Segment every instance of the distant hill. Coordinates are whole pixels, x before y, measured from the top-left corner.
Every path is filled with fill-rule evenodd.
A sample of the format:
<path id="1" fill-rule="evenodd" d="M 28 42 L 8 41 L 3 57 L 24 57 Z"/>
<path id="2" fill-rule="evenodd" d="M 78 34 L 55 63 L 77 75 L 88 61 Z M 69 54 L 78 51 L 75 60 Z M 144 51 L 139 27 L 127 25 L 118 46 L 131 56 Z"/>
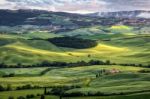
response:
<path id="1" fill-rule="evenodd" d="M 55 17 L 56 19 L 58 15 L 59 16 L 69 18 L 66 16 L 70 16 L 68 17 L 73 18 L 80 17 L 80 15 L 67 13 L 59 12 L 53 12 L 42 10 L 28 10 L 30 9 L 26 10 L 21 9 L 19 10 L 2 10 L 1 8 L 0 13 L 0 25 L 12 26 L 17 25 L 23 25 L 27 24 L 30 25 L 28 24 L 33 25 L 49 25 L 53 24 L 55 25 L 58 23 L 53 21 L 55 21 L 54 19 L 54 15 Z"/>
<path id="2" fill-rule="evenodd" d="M 118 24 L 124 25 L 141 26 L 150 25 L 150 19 L 144 18 L 136 18 L 132 17 L 128 18 L 124 18 L 128 15 L 133 15 L 131 16 L 137 15 L 135 16 L 139 15 L 140 12 L 139 11 L 131 12 L 118 12 L 102 13 L 98 13 L 87 15 L 74 14 L 70 13 L 62 12 L 54 12 L 42 10 L 33 10 L 29 9 L 23 10 L 24 9 L 16 10 L 2 10 L 1 8 L 0 13 L 0 32 L 3 33 L 26 33 L 30 31 L 45 31 L 57 33 L 60 32 L 58 33 L 66 32 L 82 28 L 87 28 L 89 27 L 98 25 L 99 26 L 110 26 Z M 118 14 L 120 17 L 119 19 L 117 16 Z M 112 17 L 114 18 L 109 18 Z"/>
<path id="3" fill-rule="evenodd" d="M 99 12 L 91 14 L 88 15 L 92 16 L 106 17 L 108 18 L 110 17 L 119 18 L 150 18 L 150 11 L 136 10 L 134 11 L 125 11 L 111 12 Z"/>
<path id="4" fill-rule="evenodd" d="M 67 13 L 63 12 L 53 12 L 41 10 L 22 10 L 24 9 L 18 10 L 2 10 L 1 8 L 0 13 L 0 32 L 6 32 L 6 33 L 10 31 L 11 32 L 17 33 L 18 31 L 22 33 L 23 32 L 34 30 L 38 30 L 51 31 L 59 32 L 73 30 L 82 27 L 84 27 L 101 24 L 104 22 L 98 22 L 94 19 L 96 18 L 91 18 L 91 17 L 78 14 Z"/>

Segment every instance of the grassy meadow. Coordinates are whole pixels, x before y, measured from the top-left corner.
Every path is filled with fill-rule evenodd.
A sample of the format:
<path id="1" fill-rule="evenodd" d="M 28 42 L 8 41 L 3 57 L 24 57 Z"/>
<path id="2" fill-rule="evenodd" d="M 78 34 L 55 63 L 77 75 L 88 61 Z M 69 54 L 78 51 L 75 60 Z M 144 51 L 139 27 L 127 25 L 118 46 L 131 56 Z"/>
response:
<path id="1" fill-rule="evenodd" d="M 77 88 L 73 88 L 66 90 L 64 90 L 64 94 L 76 94 L 80 93 L 86 97 L 64 97 L 61 99 L 148 99 L 150 96 L 150 72 L 139 72 L 145 70 L 150 71 L 150 69 L 144 66 L 150 64 L 150 34 L 142 34 L 144 27 L 140 30 L 136 30 L 135 27 L 122 25 L 116 25 L 112 26 L 94 26 L 86 28 L 82 28 L 74 30 L 67 32 L 56 33 L 42 32 L 33 32 L 21 34 L 0 34 L 0 62 L 4 64 L 8 64 L 11 68 L 0 68 L 0 86 L 9 89 L 10 91 L 6 90 L 0 93 L 0 99 L 7 99 L 12 96 L 16 99 L 20 96 L 26 97 L 26 95 L 32 94 L 36 97 L 30 99 L 40 99 L 40 96 L 37 96 L 37 94 L 44 94 L 44 87 L 52 87 L 77 86 L 81 86 Z M 96 40 L 97 46 L 91 48 L 81 49 L 70 48 L 62 47 L 57 46 L 50 42 L 45 39 L 49 38 L 62 37 L 65 36 L 75 36 L 79 38 L 85 39 Z M 82 60 L 86 62 L 93 60 L 100 60 L 104 61 L 109 60 L 113 63 L 116 63 L 116 65 L 97 65 L 87 66 L 65 67 L 48 67 L 44 66 L 25 68 L 26 67 L 18 68 L 12 68 L 14 64 L 15 65 L 19 64 L 28 65 L 39 64 L 44 61 L 53 62 L 77 62 Z M 45 95 L 45 99 L 59 99 L 59 96 L 52 95 L 48 94 L 50 95 Z M 118 64 L 141 64 L 144 65 L 140 67 L 132 66 L 123 66 Z M 31 89 L 23 89 L 15 90 L 19 87 L 25 86 L 30 85 Z M 101 93 L 101 96 L 88 96 L 88 94 L 94 94 L 96 93 Z M 98 74 L 103 70 L 110 71 L 107 73 Z M 110 72 L 114 70 L 120 71 L 116 73 L 110 73 Z M 7 75 L 12 74 L 14 75 L 11 77 L 7 77 Z M 140 31 L 142 33 L 137 33 Z"/>

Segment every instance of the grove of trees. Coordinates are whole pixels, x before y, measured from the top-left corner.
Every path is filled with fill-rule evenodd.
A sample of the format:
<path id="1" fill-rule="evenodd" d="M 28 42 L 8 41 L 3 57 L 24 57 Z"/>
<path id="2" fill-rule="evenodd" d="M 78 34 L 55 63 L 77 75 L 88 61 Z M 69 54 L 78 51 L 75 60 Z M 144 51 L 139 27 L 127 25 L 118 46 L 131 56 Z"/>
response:
<path id="1" fill-rule="evenodd" d="M 81 49 L 95 47 L 98 43 L 96 41 L 92 40 L 78 38 L 72 37 L 55 37 L 57 38 L 52 38 L 47 40 L 49 41 L 57 46 L 63 47 L 74 48 Z"/>

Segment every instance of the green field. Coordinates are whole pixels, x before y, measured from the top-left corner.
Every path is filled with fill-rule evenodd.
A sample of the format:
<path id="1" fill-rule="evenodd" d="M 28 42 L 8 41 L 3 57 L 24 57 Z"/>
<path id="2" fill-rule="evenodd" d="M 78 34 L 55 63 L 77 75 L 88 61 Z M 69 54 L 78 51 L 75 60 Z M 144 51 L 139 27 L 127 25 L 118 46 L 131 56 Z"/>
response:
<path id="1" fill-rule="evenodd" d="M 15 87 L 18 86 L 27 84 L 36 85 L 45 86 L 62 85 L 75 84 L 79 85 L 84 84 L 84 80 L 88 80 L 90 78 L 95 78 L 95 73 L 96 73 L 100 70 L 104 69 L 109 70 L 114 69 L 114 68 L 119 70 L 123 72 L 136 72 L 144 69 L 145 68 L 136 67 L 126 66 L 128 67 L 118 66 L 113 66 L 109 65 L 111 66 L 89 66 L 85 68 L 83 65 L 83 67 L 67 68 L 59 68 L 53 69 L 49 71 L 45 74 L 41 76 L 39 76 L 39 73 L 44 70 L 46 69 L 42 68 L 33 68 L 25 69 L 27 68 L 21 69 L 16 69 L 18 68 L 12 69 L 1 69 L 0 72 L 4 74 L 13 73 L 17 76 L 15 77 L 10 77 L 9 79 L 6 77 L 1 77 L 0 80 L 1 81 L 0 84 L 2 84 L 6 86 L 9 84 L 10 84 Z"/>
<path id="2" fill-rule="evenodd" d="M 116 63 L 126 63 L 126 60 L 128 63 L 139 64 L 149 64 L 150 62 L 149 60 L 150 56 L 149 48 L 150 42 L 149 44 L 150 36 L 147 34 L 143 34 L 127 33 L 107 34 L 109 33 L 101 34 L 89 35 L 80 36 L 81 38 L 96 39 L 99 43 L 96 47 L 85 49 L 80 49 L 64 48 L 56 46 L 53 44 L 47 41 L 43 40 L 28 40 L 28 38 L 40 38 L 41 37 L 42 39 L 47 37 L 50 38 L 56 37 L 58 36 L 53 34 L 43 33 L 48 36 L 42 36 L 36 37 L 34 33 L 31 33 L 27 34 L 23 34 L 27 36 L 15 35 L 1 35 L 0 38 L 1 43 L 0 44 L 0 61 L 5 63 L 8 64 L 15 64 L 19 63 L 26 64 L 34 64 L 39 63 L 43 61 L 53 61 L 70 62 L 74 62 L 83 60 L 86 61 L 93 59 L 96 60 L 109 60 Z M 89 53 L 91 57 L 88 57 Z M 109 41 L 106 39 L 110 39 Z"/>
<path id="3" fill-rule="evenodd" d="M 101 96 L 87 97 L 64 97 L 61 99 L 146 99 L 144 98 L 148 99 L 150 96 L 150 94 L 148 93 L 142 93 L 140 94 L 134 94 L 122 96 Z M 19 91 L 4 92 L 0 93 L 1 98 L 0 99 L 8 99 L 9 96 L 7 95 L 13 96 L 15 99 L 20 96 L 24 96 L 24 97 L 28 94 L 34 94 L 35 95 L 35 98 L 30 98 L 33 99 L 40 99 L 40 96 L 36 96 L 38 94 L 42 94 L 42 91 L 44 90 L 26 90 L 22 91 L 18 92 Z M 59 99 L 59 97 L 57 96 L 45 96 L 45 99 Z"/>
<path id="4" fill-rule="evenodd" d="M 24 96 L 24 97 L 28 94 L 33 94 L 37 97 L 33 99 L 40 99 L 40 96 L 36 96 L 37 94 L 43 94 L 44 90 L 44 87 L 51 87 L 80 86 L 79 88 L 75 88 L 64 90 L 64 94 L 69 95 L 79 93 L 83 95 L 88 96 L 89 94 L 102 93 L 104 96 L 75 97 L 63 97 L 63 99 L 145 99 L 150 97 L 150 72 L 141 73 L 140 71 L 145 70 L 150 71 L 149 67 L 144 67 L 150 64 L 150 34 L 143 34 L 144 29 L 148 29 L 143 27 L 141 30 L 136 30 L 134 26 L 116 25 L 113 26 L 93 26 L 70 31 L 68 32 L 54 33 L 34 31 L 32 32 L 20 34 L 0 34 L 0 63 L 5 64 L 11 67 L 4 68 L 0 68 L 0 85 L 5 88 L 11 87 L 11 91 L 6 91 L 0 92 L 0 99 L 8 99 L 9 96 L 12 96 L 16 98 L 20 96 Z M 96 40 L 97 46 L 89 48 L 81 49 L 69 48 L 56 46 L 56 45 L 46 40 L 50 38 L 61 37 L 65 36 L 75 36 L 79 38 L 84 39 Z M 91 60 L 100 60 L 104 61 L 108 60 L 112 63 L 116 63 L 116 65 L 95 65 L 87 66 L 65 67 L 49 67 L 38 65 L 44 61 L 49 62 L 76 62 L 81 61 L 89 62 Z M 33 88 L 22 90 L 16 90 L 16 88 L 20 87 L 29 85 Z M 54 95 L 46 95 L 46 99 L 59 99 L 59 97 Z M 139 68 L 129 64 L 130 64 L 141 64 Z M 23 66 L 20 68 L 11 68 L 15 65 Z M 111 73 L 113 70 L 116 70 L 120 72 Z M 127 66 L 118 65 L 122 63 L 123 64 L 128 64 Z M 105 73 L 99 73 L 103 70 L 105 70 Z M 10 77 L 6 76 L 11 74 L 14 75 Z M 25 68 L 26 64 L 30 68 Z M 61 20 L 58 20 L 56 17 L 56 20 L 61 22 Z M 109 96 L 105 96 L 106 95 L 111 95 Z"/>
<path id="5" fill-rule="evenodd" d="M 104 96 L 90 97 L 67 97 L 62 99 L 149 99 L 150 97 L 150 93 L 142 93 L 140 94 L 134 94 L 130 95 L 118 96 Z"/>
<path id="6" fill-rule="evenodd" d="M 46 67 L 42 67 L 44 68 L 15 68 L 11 69 L 7 68 L 3 69 L 0 69 L 0 76 L 5 75 L 11 74 L 15 74 L 15 76 L 36 76 L 40 75 L 40 73 L 46 69 L 48 68 Z"/>
<path id="7" fill-rule="evenodd" d="M 0 99 L 8 99 L 9 96 L 13 96 L 15 99 L 20 96 L 22 96 L 26 97 L 26 95 L 31 94 L 35 95 L 39 94 L 43 94 L 43 90 L 41 89 L 38 89 L 34 90 L 27 90 L 15 91 L 1 92 L 0 93 Z"/>
<path id="8" fill-rule="evenodd" d="M 82 86 L 82 88 L 77 88 L 66 91 L 65 93 L 73 93 L 80 92 L 86 94 L 90 92 L 95 93 L 100 91 L 106 94 L 118 93 L 123 92 L 121 93 L 131 92 L 135 92 L 137 93 L 141 91 L 148 91 L 149 93 L 150 85 L 150 74 L 148 73 L 139 73 L 138 71 L 145 69 L 146 68 L 139 67 L 125 66 L 127 67 L 121 66 L 112 65 L 108 66 L 98 65 L 96 66 L 85 66 L 80 67 L 64 68 L 54 68 L 45 74 L 41 76 L 36 76 L 34 77 L 30 75 L 35 74 L 37 74 L 41 72 L 45 68 L 33 68 L 25 69 L 27 68 L 18 69 L 20 68 L 10 69 L 1 69 L 1 72 L 6 73 L 10 73 L 7 71 L 10 71 L 17 74 L 23 74 L 22 76 L 12 77 L 0 77 L 0 85 L 6 86 L 6 87 L 10 84 L 13 89 L 17 87 L 22 86 L 29 84 L 32 86 L 38 86 L 42 87 L 47 86 L 47 87 L 54 86 L 68 86 L 75 85 Z M 1 95 L 2 99 L 6 99 L 5 97 L 9 96 L 13 95 L 12 96 L 16 97 L 20 95 L 24 96 L 25 95 L 34 92 L 34 94 L 36 94 L 44 91 L 42 90 L 38 90 L 32 89 L 34 90 L 20 91 L 0 92 L 0 97 Z M 95 78 L 98 71 L 103 70 L 103 69 L 110 70 L 116 69 L 120 71 L 120 73 L 105 75 L 103 75 L 97 78 Z M 113 96 L 111 97 L 115 97 L 111 99 L 122 99 L 121 96 Z M 128 95 L 125 97 L 133 97 L 137 95 L 129 96 Z M 109 97 L 102 97 L 105 99 L 109 99 Z M 75 98 L 68 98 L 71 99 L 77 99 Z M 149 96 L 149 94 L 146 95 Z M 38 96 L 37 99 L 39 99 Z"/>

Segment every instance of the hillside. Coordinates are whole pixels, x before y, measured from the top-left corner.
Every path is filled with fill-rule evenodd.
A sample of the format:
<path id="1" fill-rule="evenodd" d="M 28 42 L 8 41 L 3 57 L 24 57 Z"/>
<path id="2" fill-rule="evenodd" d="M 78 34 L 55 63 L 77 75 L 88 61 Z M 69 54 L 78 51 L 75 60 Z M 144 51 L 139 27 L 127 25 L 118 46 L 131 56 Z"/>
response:
<path id="1" fill-rule="evenodd" d="M 19 63 L 26 64 L 34 64 L 39 63 L 43 61 L 51 61 L 72 62 L 76 62 L 82 60 L 87 61 L 92 59 L 97 60 L 109 60 L 116 63 L 125 63 L 125 61 L 128 61 L 128 63 L 143 64 L 149 64 L 149 41 L 149 36 L 139 35 L 114 34 L 99 34 L 91 36 L 81 36 L 81 38 L 92 39 L 97 40 L 99 44 L 95 47 L 82 49 L 68 48 L 56 46 L 55 43 L 53 44 L 45 40 L 30 40 L 28 39 L 35 38 L 37 37 L 33 35 L 24 35 L 23 37 L 20 35 L 7 35 L 1 34 L 0 41 L 1 39 L 0 50 L 0 54 L 2 56 L 0 59 L 1 63 L 2 61 L 7 64 L 15 64 Z M 56 36 L 52 35 L 47 35 L 47 37 L 58 37 L 59 35 Z M 111 39 L 112 40 L 107 40 L 107 39 Z"/>

